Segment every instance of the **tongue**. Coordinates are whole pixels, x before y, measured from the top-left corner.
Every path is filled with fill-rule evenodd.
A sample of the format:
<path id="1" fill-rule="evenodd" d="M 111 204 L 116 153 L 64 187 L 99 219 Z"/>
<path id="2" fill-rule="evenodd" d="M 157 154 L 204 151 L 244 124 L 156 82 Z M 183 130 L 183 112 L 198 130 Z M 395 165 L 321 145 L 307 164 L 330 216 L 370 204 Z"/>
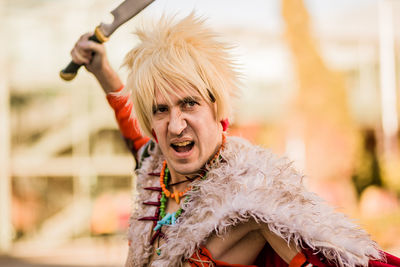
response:
<path id="1" fill-rule="evenodd" d="M 190 151 L 190 150 L 192 147 L 192 145 L 187 145 L 185 146 L 174 146 L 174 149 L 178 152 L 186 152 Z"/>

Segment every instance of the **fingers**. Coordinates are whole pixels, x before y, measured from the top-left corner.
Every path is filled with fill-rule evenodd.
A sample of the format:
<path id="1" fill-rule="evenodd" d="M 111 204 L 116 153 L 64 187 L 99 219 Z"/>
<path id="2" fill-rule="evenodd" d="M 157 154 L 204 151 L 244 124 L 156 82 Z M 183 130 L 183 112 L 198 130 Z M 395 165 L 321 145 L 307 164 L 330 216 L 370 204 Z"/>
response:
<path id="1" fill-rule="evenodd" d="M 94 53 L 96 53 L 100 55 L 104 55 L 104 49 L 103 45 L 89 40 L 89 37 L 93 34 L 91 33 L 86 33 L 79 38 L 71 52 L 72 61 L 78 64 L 83 64 L 85 65 L 90 63 L 92 59 Z"/>
<path id="2" fill-rule="evenodd" d="M 85 41 L 86 39 L 86 42 L 89 38 L 89 37 L 93 35 L 93 33 L 89 32 L 84 34 L 80 37 L 80 38 L 78 42 L 81 41 Z"/>
<path id="3" fill-rule="evenodd" d="M 91 52 L 95 52 L 96 54 L 100 54 L 100 55 L 104 54 L 104 45 L 102 44 L 91 41 L 85 41 L 87 42 L 83 42 L 82 44 L 85 50 L 87 50 Z"/>
<path id="4" fill-rule="evenodd" d="M 84 48 L 83 44 L 88 41 L 89 36 L 92 35 L 89 33 L 85 33 L 87 34 L 82 35 L 75 44 L 73 49 L 72 49 L 70 53 L 72 58 L 72 61 L 78 64 L 82 64 L 81 65 L 85 64 L 89 64 L 89 63 L 91 59 L 91 53 Z"/>
<path id="5" fill-rule="evenodd" d="M 82 50 L 77 49 L 79 48 L 74 48 L 71 52 L 72 61 L 76 63 L 76 64 L 85 65 L 90 63 L 91 59 L 92 56 L 86 52 Z"/>

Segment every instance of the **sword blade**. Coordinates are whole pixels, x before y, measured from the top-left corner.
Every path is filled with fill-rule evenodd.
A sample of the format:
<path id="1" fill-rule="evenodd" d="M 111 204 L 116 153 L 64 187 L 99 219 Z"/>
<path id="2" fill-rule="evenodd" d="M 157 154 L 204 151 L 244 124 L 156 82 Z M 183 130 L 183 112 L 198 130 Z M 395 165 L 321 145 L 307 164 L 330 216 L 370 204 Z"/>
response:
<path id="1" fill-rule="evenodd" d="M 155 0 L 126 0 L 111 12 L 114 18 L 112 23 L 108 24 L 101 23 L 99 27 L 100 27 L 103 34 L 108 37 L 121 25 L 133 17 L 150 4 Z"/>

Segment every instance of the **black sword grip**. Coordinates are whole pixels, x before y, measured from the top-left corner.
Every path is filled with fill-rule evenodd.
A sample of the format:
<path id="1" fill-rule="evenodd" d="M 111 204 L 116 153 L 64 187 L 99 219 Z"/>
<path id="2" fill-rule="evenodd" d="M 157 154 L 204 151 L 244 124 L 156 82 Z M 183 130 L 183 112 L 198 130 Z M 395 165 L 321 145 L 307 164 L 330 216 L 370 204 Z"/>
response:
<path id="1" fill-rule="evenodd" d="M 79 69 L 82 65 L 80 64 L 74 63 L 76 62 L 71 61 L 68 65 L 67 67 L 60 71 L 59 75 L 63 80 L 68 81 L 73 80 L 77 74 L 77 73 Z M 93 35 L 89 37 L 89 40 L 94 41 L 98 43 L 102 43 L 101 42 L 95 35 Z"/>

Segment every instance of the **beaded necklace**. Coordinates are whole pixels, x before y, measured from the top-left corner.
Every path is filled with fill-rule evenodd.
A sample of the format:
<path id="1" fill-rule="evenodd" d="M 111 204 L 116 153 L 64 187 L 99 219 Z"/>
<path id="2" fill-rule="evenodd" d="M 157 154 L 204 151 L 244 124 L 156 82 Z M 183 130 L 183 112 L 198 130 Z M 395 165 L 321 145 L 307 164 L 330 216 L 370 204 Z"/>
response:
<path id="1" fill-rule="evenodd" d="M 167 198 L 165 192 L 163 191 L 161 192 L 160 207 L 160 218 L 161 218 L 157 223 L 153 230 L 153 231 L 157 232 L 156 231 L 160 230 L 163 225 L 174 225 L 176 221 L 176 219 L 180 216 L 183 211 L 184 210 L 180 207 L 176 212 L 170 213 L 166 213 L 165 209 L 166 207 Z M 169 171 L 165 164 L 164 163 L 163 169 L 160 175 L 163 179 L 164 184 L 168 184 L 169 176 Z M 161 255 L 161 249 L 157 247 L 156 251 L 157 255 Z M 185 202 L 187 202 L 189 197 L 185 197 Z M 183 191 L 186 193 L 188 190 Z"/>
<path id="2" fill-rule="evenodd" d="M 166 186 L 168 183 L 168 175 L 169 171 L 167 167 L 167 163 L 168 162 L 164 161 L 162 170 L 160 174 L 160 184 L 163 192 L 163 196 L 167 198 L 170 197 L 170 198 L 174 198 L 178 205 L 180 202 L 180 198 L 190 190 L 191 190 L 191 187 L 190 186 L 185 189 L 184 191 L 180 192 L 174 190 L 174 193 L 170 194 L 172 193 L 166 188 Z"/>
<path id="3" fill-rule="evenodd" d="M 180 207 L 176 212 L 170 213 L 166 213 L 165 209 L 168 196 L 175 199 L 178 204 L 180 203 L 180 198 L 185 195 L 188 191 L 192 189 L 191 185 L 184 190 L 185 191 L 179 192 L 175 190 L 173 194 L 167 188 L 168 183 L 169 179 L 169 170 L 166 161 L 163 162 L 163 167 L 160 174 L 160 184 L 162 189 L 160 201 L 160 220 L 158 220 L 156 225 L 153 230 L 155 232 L 160 230 L 163 225 L 174 225 L 176 221 L 184 210 Z M 222 143 L 219 149 L 212 159 L 206 164 L 211 165 L 215 164 L 220 155 L 220 152 L 225 148 L 226 138 L 224 134 L 222 134 Z M 205 172 L 200 176 L 202 180 L 206 178 L 207 173 Z M 161 249 L 157 247 L 156 251 L 157 255 L 161 255 Z M 185 204 L 188 200 L 188 196 L 185 197 Z"/>
<path id="4" fill-rule="evenodd" d="M 162 219 L 158 221 L 156 226 L 154 227 L 154 231 L 156 231 L 160 229 L 162 225 L 171 225 L 175 224 L 176 219 L 180 216 L 183 210 L 181 207 L 175 212 L 173 213 L 168 213 L 168 215 L 165 211 L 167 199 L 166 194 L 164 191 L 161 193 L 160 206 L 160 216 Z M 163 179 L 164 185 L 163 183 L 165 189 L 165 184 L 168 184 L 169 176 L 169 171 L 165 163 L 162 171 L 160 175 Z M 184 191 L 186 193 L 189 189 Z"/>

